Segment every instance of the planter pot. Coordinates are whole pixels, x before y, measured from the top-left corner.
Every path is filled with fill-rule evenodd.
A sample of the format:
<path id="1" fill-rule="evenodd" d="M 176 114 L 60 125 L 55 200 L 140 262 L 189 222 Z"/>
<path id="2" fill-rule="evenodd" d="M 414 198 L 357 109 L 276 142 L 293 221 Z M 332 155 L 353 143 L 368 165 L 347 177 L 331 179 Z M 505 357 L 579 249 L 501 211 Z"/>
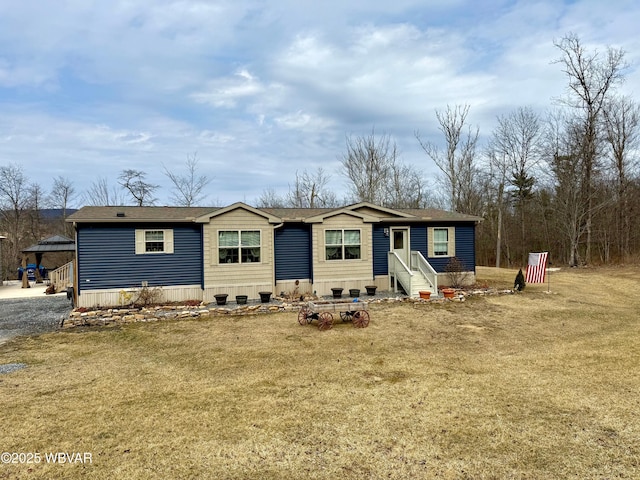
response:
<path id="1" fill-rule="evenodd" d="M 270 298 L 272 294 L 272 292 L 259 292 L 260 298 L 262 303 L 268 303 L 270 302 Z"/>
<path id="2" fill-rule="evenodd" d="M 360 290 L 358 289 L 350 289 L 349 292 L 350 297 L 355 298 L 360 296 Z"/>
<path id="3" fill-rule="evenodd" d="M 247 295 L 238 295 L 234 298 L 236 298 L 236 303 L 239 305 L 243 305 L 247 303 L 248 297 Z"/>
<path id="4" fill-rule="evenodd" d="M 331 288 L 333 296 L 333 298 L 341 298 L 342 294 L 343 288 Z"/>
<path id="5" fill-rule="evenodd" d="M 375 295 L 377 287 L 378 286 L 372 285 L 374 286 L 365 286 L 366 292 L 367 290 L 367 295 L 371 296 Z"/>
<path id="6" fill-rule="evenodd" d="M 217 305 L 225 305 L 227 300 L 228 294 L 218 294 L 214 295 L 214 297 L 216 300 Z"/>
<path id="7" fill-rule="evenodd" d="M 455 291 L 454 289 L 450 288 L 446 288 L 442 290 L 442 291 L 444 298 L 448 298 L 450 299 L 454 297 Z"/>
<path id="8" fill-rule="evenodd" d="M 419 294 L 420 298 L 425 299 L 430 299 L 431 292 L 429 291 L 419 291 Z"/>

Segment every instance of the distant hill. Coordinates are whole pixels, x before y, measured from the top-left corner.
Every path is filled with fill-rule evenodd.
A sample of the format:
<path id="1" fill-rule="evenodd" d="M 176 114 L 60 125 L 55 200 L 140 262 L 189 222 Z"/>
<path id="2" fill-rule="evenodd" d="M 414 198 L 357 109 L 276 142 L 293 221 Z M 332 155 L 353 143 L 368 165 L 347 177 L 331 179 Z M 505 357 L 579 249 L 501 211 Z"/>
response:
<path id="1" fill-rule="evenodd" d="M 44 220 L 53 220 L 58 219 L 63 217 L 63 209 L 42 209 L 38 212 L 40 212 L 40 217 Z M 66 209 L 66 215 L 68 216 L 76 212 L 79 209 Z"/>

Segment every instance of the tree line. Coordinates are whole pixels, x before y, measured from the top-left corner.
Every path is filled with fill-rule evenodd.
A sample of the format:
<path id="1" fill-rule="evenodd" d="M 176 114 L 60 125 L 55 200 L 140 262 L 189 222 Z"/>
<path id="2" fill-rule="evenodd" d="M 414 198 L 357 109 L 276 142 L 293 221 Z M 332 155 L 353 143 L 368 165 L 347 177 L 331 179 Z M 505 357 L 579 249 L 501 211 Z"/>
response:
<path id="1" fill-rule="evenodd" d="M 468 121 L 471 105 L 450 105 L 434 112 L 442 139 L 438 142 L 426 139 L 416 130 L 415 136 L 426 156 L 438 169 L 435 189 L 413 166 L 404 164 L 398 158 L 398 148 L 389 136 L 372 131 L 368 136 L 346 137 L 345 152 L 340 159 L 353 195 L 342 200 L 365 201 L 396 208 L 437 207 L 482 217 L 477 233 L 477 251 L 479 264 L 501 266 L 524 266 L 530 251 L 550 251 L 551 262 L 576 266 L 588 264 L 637 261 L 640 253 L 640 108 L 634 99 L 618 93 L 628 67 L 623 50 L 609 47 L 605 51 L 587 50 L 578 36 L 570 33 L 554 43 L 559 55 L 554 61 L 567 77 L 566 93 L 546 112 L 540 113 L 525 105 L 500 116 L 485 145 L 479 145 L 480 130 Z M 319 168 L 315 173 L 296 174 L 295 182 L 287 195 L 281 197 L 267 190 L 258 201 L 260 206 L 335 206 L 338 201 L 329 189 L 327 175 Z"/>
<path id="2" fill-rule="evenodd" d="M 323 169 L 297 171 L 286 194 L 267 187 L 253 204 L 258 207 L 287 207 L 300 208 L 335 207 L 363 200 L 392 208 L 440 208 L 483 217 L 477 229 L 477 263 L 500 266 L 523 266 L 529 251 L 550 250 L 552 262 L 574 266 L 595 263 L 630 262 L 638 259 L 640 251 L 640 165 L 639 160 L 640 108 L 633 98 L 618 94 L 627 67 L 624 50 L 609 47 L 605 51 L 587 50 L 578 36 L 569 34 L 554 43 L 559 55 L 554 61 L 567 77 L 566 93 L 544 114 L 524 105 L 500 116 L 483 146 L 479 144 L 480 128 L 469 123 L 470 104 L 449 105 L 434 112 L 441 141 L 424 138 L 419 131 L 413 133 L 429 164 L 437 166 L 436 180 L 425 179 L 420 169 L 401 160 L 398 146 L 389 134 L 372 130 L 368 135 L 346 135 L 344 150 L 338 157 L 349 194 L 340 197 L 331 187 L 331 176 Z M 119 173 L 116 186 L 104 178 L 96 179 L 85 192 L 78 192 L 69 178 L 55 177 L 50 192 L 29 181 L 19 165 L 0 166 L 0 231 L 6 237 L 3 254 L 5 264 L 14 264 L 21 250 L 42 237 L 38 212 L 43 206 L 61 210 L 61 223 L 50 228 L 69 234 L 64 221 L 69 205 L 154 205 L 158 186 L 148 181 L 144 171 L 129 169 Z M 180 206 L 200 206 L 207 198 L 207 187 L 213 179 L 200 172 L 197 154 L 188 155 L 182 173 L 163 167 L 171 186 L 171 203 Z"/>

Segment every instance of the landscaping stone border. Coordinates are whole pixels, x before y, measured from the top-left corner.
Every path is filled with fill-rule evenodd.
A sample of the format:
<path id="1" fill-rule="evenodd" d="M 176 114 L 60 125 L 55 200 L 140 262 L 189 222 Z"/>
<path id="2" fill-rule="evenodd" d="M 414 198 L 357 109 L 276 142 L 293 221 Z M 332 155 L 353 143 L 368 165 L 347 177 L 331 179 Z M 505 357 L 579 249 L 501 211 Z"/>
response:
<path id="1" fill-rule="evenodd" d="M 146 307 L 90 309 L 82 308 L 77 308 L 71 311 L 68 318 L 64 318 L 59 325 L 63 328 L 114 325 L 141 322 L 154 322 L 166 320 L 205 318 L 224 315 L 256 315 L 285 312 L 297 312 L 306 301 L 318 298 L 307 298 L 302 301 L 291 301 L 275 296 L 270 303 L 259 303 L 233 306 L 217 307 L 213 304 L 201 304 L 196 306 L 184 305 L 163 305 Z M 367 303 L 391 303 L 396 302 L 429 303 L 464 302 L 467 297 L 482 295 L 513 294 L 513 290 L 479 289 L 475 290 L 457 290 L 453 299 L 446 299 L 439 297 L 429 299 L 413 298 L 388 293 L 366 298 Z M 331 296 L 326 298 L 331 301 Z"/>

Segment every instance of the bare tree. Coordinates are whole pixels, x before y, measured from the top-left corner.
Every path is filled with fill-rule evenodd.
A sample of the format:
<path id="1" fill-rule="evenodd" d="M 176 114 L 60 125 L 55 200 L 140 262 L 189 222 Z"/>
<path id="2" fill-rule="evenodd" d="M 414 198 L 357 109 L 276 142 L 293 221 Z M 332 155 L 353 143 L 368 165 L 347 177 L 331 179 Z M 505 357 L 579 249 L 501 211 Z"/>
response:
<path id="1" fill-rule="evenodd" d="M 432 159 L 443 175 L 444 184 L 449 194 L 449 208 L 464 213 L 475 213 L 477 207 L 478 193 L 475 188 L 474 178 L 477 173 L 475 162 L 476 147 L 479 134 L 478 127 L 474 130 L 466 123 L 470 107 L 457 105 L 453 108 L 449 105 L 444 112 L 436 110 L 436 115 L 439 125 L 439 130 L 443 133 L 447 147 L 443 150 L 435 143 L 423 140 L 418 131 L 414 134 L 428 157 Z"/>
<path id="2" fill-rule="evenodd" d="M 21 166 L 14 164 L 0 167 L 0 220 L 7 234 L 7 238 L 3 252 L 5 259 L 3 271 L 13 270 L 20 261 L 20 254 L 22 243 L 22 239 L 25 229 L 25 219 L 30 199 L 27 179 Z"/>
<path id="3" fill-rule="evenodd" d="M 587 189 L 585 185 L 587 177 L 585 173 L 586 166 L 583 154 L 583 123 L 581 118 L 576 116 L 568 116 L 565 111 L 550 117 L 549 128 L 546 137 L 545 154 L 553 177 L 554 189 L 554 211 L 557 218 L 555 224 L 559 234 L 567 240 L 566 247 L 568 251 L 567 260 L 571 266 L 576 266 L 586 262 L 580 247 L 584 242 L 589 224 L 589 220 L 595 213 L 604 208 L 609 200 L 598 195 L 595 189 Z"/>
<path id="4" fill-rule="evenodd" d="M 324 208 L 335 207 L 338 203 L 335 194 L 328 188 L 330 177 L 320 166 L 312 175 L 305 170 L 301 175 L 297 171 L 294 186 L 290 187 L 286 202 L 289 207 L 298 208 Z"/>
<path id="5" fill-rule="evenodd" d="M 640 144 L 640 106 L 628 97 L 616 97 L 607 102 L 603 112 L 606 140 L 610 147 L 611 168 L 615 185 L 614 193 L 616 206 L 615 213 L 615 240 L 620 258 L 624 260 L 630 256 L 631 220 L 633 213 L 633 200 L 631 188 L 634 174 L 639 164 L 639 158 L 637 151 Z"/>
<path id="6" fill-rule="evenodd" d="M 418 172 L 414 166 L 396 162 L 390 166 L 390 174 L 387 181 L 387 192 L 383 205 L 393 208 L 425 208 L 430 201 L 428 185 L 422 175 Z"/>
<path id="7" fill-rule="evenodd" d="M 31 235 L 31 241 L 36 242 L 42 239 L 42 229 L 41 208 L 46 199 L 46 195 L 40 184 L 36 183 L 33 183 L 28 186 L 28 208 L 27 215 L 29 227 L 29 231 Z"/>
<path id="8" fill-rule="evenodd" d="M 371 134 L 364 136 L 350 136 L 346 138 L 346 153 L 342 155 L 341 160 L 344 173 L 351 182 L 354 189 L 353 200 L 370 202 L 376 204 L 383 204 L 385 199 L 387 182 L 393 165 L 395 165 L 398 153 L 396 145 L 387 133 L 377 138 L 373 128 Z"/>
<path id="9" fill-rule="evenodd" d="M 52 208 L 60 209 L 62 212 L 62 230 L 66 236 L 70 234 L 70 225 L 66 224 L 67 211 L 76 197 L 76 190 L 71 180 L 62 176 L 59 176 L 54 179 L 54 182 L 50 192 L 47 198 L 47 204 Z"/>
<path id="10" fill-rule="evenodd" d="M 594 178 L 599 165 L 598 149 L 600 140 L 599 129 L 600 117 L 610 93 L 623 79 L 623 71 L 627 66 L 624 60 L 624 51 L 620 49 L 608 48 L 603 58 L 598 51 L 587 52 L 576 34 L 568 34 L 559 41 L 553 42 L 560 51 L 562 56 L 555 62 L 562 66 L 567 77 L 569 94 L 562 102 L 576 109 L 581 113 L 580 134 L 580 149 L 578 153 L 582 158 L 583 167 L 581 172 L 584 177 L 582 183 L 584 189 L 582 194 L 587 203 L 585 231 L 587 236 L 586 243 L 585 261 L 590 263 L 592 237 L 592 218 L 595 210 L 594 199 Z"/>
<path id="11" fill-rule="evenodd" d="M 496 215 L 496 255 L 495 265 L 497 269 L 501 266 L 503 231 L 503 221 L 505 206 L 505 191 L 507 183 L 509 164 L 506 155 L 495 143 L 495 139 L 492 140 L 487 148 L 486 154 L 488 161 L 488 175 L 491 188 L 489 191 L 493 192 L 491 204 L 495 205 Z M 510 254 L 506 256 L 510 259 Z"/>
<path id="12" fill-rule="evenodd" d="M 271 187 L 264 189 L 259 198 L 255 202 L 257 208 L 284 208 L 286 205 L 286 199 L 280 195 Z"/>
<path id="13" fill-rule="evenodd" d="M 173 190 L 171 195 L 171 199 L 176 205 L 188 207 L 200 205 L 208 196 L 204 192 L 205 187 L 210 183 L 211 179 L 204 175 L 198 174 L 197 168 L 198 166 L 197 152 L 191 155 L 187 155 L 187 159 L 185 163 L 186 173 L 182 175 L 177 174 L 163 165 L 165 175 L 170 179 L 173 185 Z"/>
<path id="14" fill-rule="evenodd" d="M 520 214 L 520 252 L 523 261 L 526 254 L 526 247 L 527 205 L 533 196 L 533 188 L 536 181 L 531 171 L 539 163 L 542 126 L 538 116 L 530 107 L 521 107 L 506 116 L 498 116 L 498 124 L 492 136 L 492 144 L 496 151 L 496 160 L 506 162 L 501 168 L 506 168 L 508 172 L 507 182 L 512 189 L 512 194 Z"/>
<path id="15" fill-rule="evenodd" d="M 94 181 L 83 195 L 83 203 L 92 206 L 115 206 L 125 204 L 125 199 L 121 190 L 114 186 L 110 187 L 108 181 L 105 177 L 101 177 Z"/>
<path id="16" fill-rule="evenodd" d="M 142 171 L 131 169 L 126 169 L 121 172 L 118 178 L 119 180 L 119 184 L 126 190 L 127 190 L 138 206 L 147 206 L 154 205 L 156 200 L 153 196 L 154 191 L 159 187 L 146 181 L 145 182 L 146 173 Z"/>

